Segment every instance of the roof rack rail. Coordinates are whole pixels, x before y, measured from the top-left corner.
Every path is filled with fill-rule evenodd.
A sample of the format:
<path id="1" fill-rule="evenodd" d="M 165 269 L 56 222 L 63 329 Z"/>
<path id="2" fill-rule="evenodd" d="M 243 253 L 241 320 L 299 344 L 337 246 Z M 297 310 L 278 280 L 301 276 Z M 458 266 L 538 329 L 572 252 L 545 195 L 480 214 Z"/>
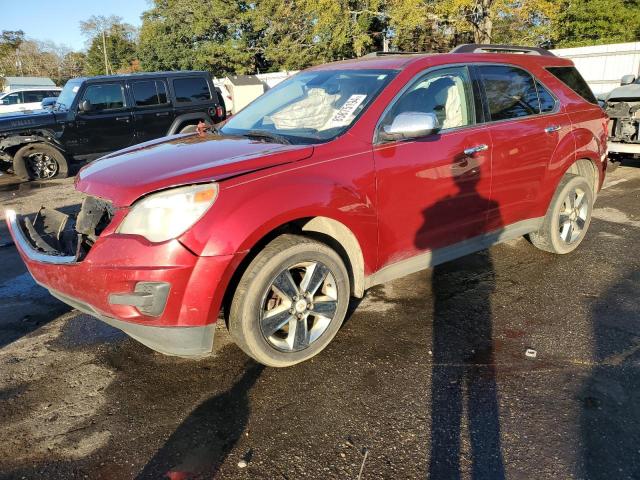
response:
<path id="1" fill-rule="evenodd" d="M 363 56 L 366 57 L 375 57 L 379 56 L 396 55 L 410 55 L 419 54 L 421 53 L 426 54 L 426 52 L 419 52 L 397 51 L 390 51 L 386 52 L 382 51 L 375 51 L 377 52 L 372 52 L 365 55 Z"/>
<path id="2" fill-rule="evenodd" d="M 546 56 L 555 56 L 552 52 L 540 47 L 519 46 L 513 45 L 491 44 L 463 44 L 454 48 L 450 53 L 516 53 Z"/>

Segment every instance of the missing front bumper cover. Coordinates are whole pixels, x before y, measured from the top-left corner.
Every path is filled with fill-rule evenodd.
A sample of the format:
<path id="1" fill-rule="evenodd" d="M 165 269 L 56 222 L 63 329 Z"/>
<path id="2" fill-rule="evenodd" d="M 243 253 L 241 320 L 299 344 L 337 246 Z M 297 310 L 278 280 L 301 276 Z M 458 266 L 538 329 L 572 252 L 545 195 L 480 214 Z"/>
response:
<path id="1" fill-rule="evenodd" d="M 114 211 L 110 203 L 94 197 L 86 197 L 83 202 L 81 208 L 75 212 L 71 208 L 69 214 L 45 207 L 41 208 L 33 219 L 26 217 L 22 217 L 20 222 L 32 247 L 44 254 L 55 256 L 72 256 L 78 261 L 82 260 L 91 248 L 100 234 L 108 225 L 113 217 Z"/>

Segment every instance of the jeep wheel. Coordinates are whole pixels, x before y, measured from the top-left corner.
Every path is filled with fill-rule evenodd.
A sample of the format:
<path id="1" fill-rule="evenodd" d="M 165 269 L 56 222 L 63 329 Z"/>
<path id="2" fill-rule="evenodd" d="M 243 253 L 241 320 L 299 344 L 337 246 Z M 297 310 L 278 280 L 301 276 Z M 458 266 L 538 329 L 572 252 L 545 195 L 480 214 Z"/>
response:
<path id="1" fill-rule="evenodd" d="M 293 365 L 313 357 L 326 347 L 336 334 L 345 317 L 350 296 L 349 277 L 340 255 L 324 244 L 298 235 L 282 235 L 271 242 L 254 258 L 241 278 L 232 301 L 229 318 L 229 329 L 232 337 L 245 352 L 259 362 L 269 366 L 282 367 Z"/>
<path id="2" fill-rule="evenodd" d="M 542 250 L 558 254 L 566 254 L 576 249 L 583 239 L 590 224 L 594 198 L 590 184 L 584 177 L 567 174 L 561 182 L 551 202 L 542 226 L 539 231 L 531 233 L 528 237 L 531 243 Z"/>
<path id="3" fill-rule="evenodd" d="M 31 143 L 19 149 L 14 156 L 13 163 L 15 174 L 23 180 L 46 180 L 54 178 L 66 178 L 68 175 L 68 167 L 67 162 L 63 154 L 56 148 L 44 143 Z"/>

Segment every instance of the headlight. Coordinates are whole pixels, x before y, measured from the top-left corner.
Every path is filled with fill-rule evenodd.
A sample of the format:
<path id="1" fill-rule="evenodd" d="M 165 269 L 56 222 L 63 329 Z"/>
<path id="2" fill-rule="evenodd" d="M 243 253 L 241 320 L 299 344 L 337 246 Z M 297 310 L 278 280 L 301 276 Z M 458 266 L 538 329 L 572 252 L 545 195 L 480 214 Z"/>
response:
<path id="1" fill-rule="evenodd" d="M 214 183 L 175 188 L 150 195 L 136 202 L 116 231 L 120 233 L 127 234 L 137 234 L 143 236 L 152 242 L 160 242 L 178 237 L 198 221 L 216 200 L 218 192 L 218 185 Z"/>

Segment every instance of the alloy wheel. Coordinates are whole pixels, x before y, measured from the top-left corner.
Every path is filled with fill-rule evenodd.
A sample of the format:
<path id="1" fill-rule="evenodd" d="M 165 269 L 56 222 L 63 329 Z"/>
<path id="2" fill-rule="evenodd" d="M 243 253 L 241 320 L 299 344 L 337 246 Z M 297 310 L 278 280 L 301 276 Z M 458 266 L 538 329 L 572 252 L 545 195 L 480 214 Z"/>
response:
<path id="1" fill-rule="evenodd" d="M 327 266 L 319 261 L 298 263 L 281 271 L 273 280 L 264 295 L 261 308 L 260 325 L 262 335 L 269 344 L 280 351 L 293 352 L 305 349 L 319 338 L 327 329 L 335 316 L 338 304 L 338 295 L 335 278 Z"/>
<path id="2" fill-rule="evenodd" d="M 49 179 L 54 177 L 58 172 L 59 166 L 57 162 L 53 157 L 41 152 L 33 152 L 26 159 L 27 168 L 32 174 L 35 179 Z"/>
<path id="3" fill-rule="evenodd" d="M 565 244 L 571 244 L 577 241 L 583 233 L 588 218 L 590 205 L 583 189 L 577 187 L 570 191 L 563 202 L 559 216 L 559 229 L 560 237 Z"/>

